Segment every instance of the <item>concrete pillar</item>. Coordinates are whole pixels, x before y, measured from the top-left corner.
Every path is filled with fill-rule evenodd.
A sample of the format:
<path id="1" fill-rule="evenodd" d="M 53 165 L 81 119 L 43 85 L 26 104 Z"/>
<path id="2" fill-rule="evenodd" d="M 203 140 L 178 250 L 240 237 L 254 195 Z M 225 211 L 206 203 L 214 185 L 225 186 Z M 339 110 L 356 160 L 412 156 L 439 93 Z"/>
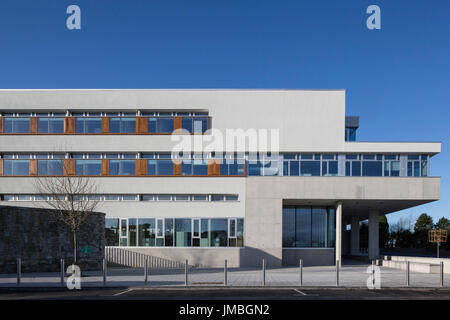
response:
<path id="1" fill-rule="evenodd" d="M 352 216 L 351 223 L 351 254 L 354 255 L 359 255 L 360 253 L 360 232 L 359 217 L 357 216 Z"/>
<path id="2" fill-rule="evenodd" d="M 339 261 L 339 266 L 341 266 L 342 260 L 342 202 L 337 202 L 336 207 L 336 238 L 335 242 L 336 250 L 335 249 L 336 255 L 336 262 Z"/>
<path id="3" fill-rule="evenodd" d="M 369 221 L 368 219 L 369 225 L 369 242 L 368 246 L 369 246 L 368 250 L 369 258 L 370 260 L 379 258 L 379 214 L 377 210 L 370 210 L 369 213 Z"/>

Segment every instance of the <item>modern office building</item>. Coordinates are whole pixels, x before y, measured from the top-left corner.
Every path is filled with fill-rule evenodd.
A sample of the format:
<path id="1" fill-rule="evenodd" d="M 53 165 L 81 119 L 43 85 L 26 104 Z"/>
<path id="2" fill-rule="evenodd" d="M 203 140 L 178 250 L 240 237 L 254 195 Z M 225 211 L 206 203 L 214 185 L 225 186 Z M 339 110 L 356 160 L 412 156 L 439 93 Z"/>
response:
<path id="1" fill-rule="evenodd" d="M 360 142 L 356 139 L 359 117 L 345 117 L 345 90 L 1 90 L 0 98 L 0 205 L 36 206 L 41 204 L 44 196 L 36 191 L 33 181 L 39 177 L 64 175 L 89 177 L 99 185 L 99 194 L 78 195 L 100 201 L 100 211 L 106 213 L 106 233 L 108 246 L 116 246 L 162 258 L 211 266 L 221 266 L 226 258 L 229 266 L 260 266 L 263 257 L 269 266 L 296 265 L 301 257 L 306 265 L 332 265 L 346 254 L 360 254 L 359 226 L 361 221 L 368 219 L 369 231 L 369 259 L 379 256 L 379 216 L 438 200 L 440 196 L 440 177 L 430 177 L 430 159 L 442 150 L 439 142 Z M 181 161 L 177 147 L 184 138 L 191 144 Z M 205 145 L 217 141 L 220 147 L 205 150 Z M 266 136 L 270 142 L 268 149 L 260 143 Z"/>

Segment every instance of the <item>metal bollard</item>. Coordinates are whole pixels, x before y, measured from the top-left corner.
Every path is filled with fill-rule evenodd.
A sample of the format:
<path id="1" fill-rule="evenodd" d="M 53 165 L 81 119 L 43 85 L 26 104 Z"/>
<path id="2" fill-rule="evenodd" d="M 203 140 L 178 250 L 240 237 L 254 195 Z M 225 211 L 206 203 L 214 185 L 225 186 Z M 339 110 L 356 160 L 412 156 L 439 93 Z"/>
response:
<path id="1" fill-rule="evenodd" d="M 18 258 L 17 261 L 17 285 L 19 286 L 21 283 L 21 258 Z"/>
<path id="2" fill-rule="evenodd" d="M 188 261 L 186 258 L 185 265 L 185 286 L 188 286 Z"/>
<path id="3" fill-rule="evenodd" d="M 227 286 L 227 260 L 225 260 L 224 263 L 224 286 Z"/>
<path id="4" fill-rule="evenodd" d="M 144 273 L 144 282 L 146 286 L 148 282 L 148 259 L 146 256 L 145 260 Z"/>
<path id="5" fill-rule="evenodd" d="M 336 285 L 338 288 L 339 284 L 339 266 L 340 262 L 338 259 L 336 262 Z"/>
<path id="6" fill-rule="evenodd" d="M 374 288 L 375 286 L 375 260 L 372 260 L 372 284 Z"/>
<path id="7" fill-rule="evenodd" d="M 442 260 L 440 263 L 440 286 L 443 287 L 444 287 L 444 263 Z"/>
<path id="8" fill-rule="evenodd" d="M 408 286 L 409 288 L 410 284 L 410 263 L 408 260 L 406 263 L 406 286 Z"/>
<path id="9" fill-rule="evenodd" d="M 303 284 L 303 261 L 301 258 L 299 261 L 299 274 L 300 276 L 299 281 L 300 279 L 299 284 L 301 287 Z"/>
<path id="10" fill-rule="evenodd" d="M 61 259 L 60 262 L 60 268 L 61 266 L 60 274 L 60 278 L 61 286 L 64 286 L 65 273 L 64 266 L 65 268 L 64 263 L 64 259 Z"/>
<path id="11" fill-rule="evenodd" d="M 107 277 L 107 263 L 106 259 L 103 259 L 103 285 L 106 285 Z"/>
<path id="12" fill-rule="evenodd" d="M 262 259 L 262 273 L 263 271 L 262 278 L 262 286 L 265 286 L 266 280 L 266 270 L 265 259 Z"/>

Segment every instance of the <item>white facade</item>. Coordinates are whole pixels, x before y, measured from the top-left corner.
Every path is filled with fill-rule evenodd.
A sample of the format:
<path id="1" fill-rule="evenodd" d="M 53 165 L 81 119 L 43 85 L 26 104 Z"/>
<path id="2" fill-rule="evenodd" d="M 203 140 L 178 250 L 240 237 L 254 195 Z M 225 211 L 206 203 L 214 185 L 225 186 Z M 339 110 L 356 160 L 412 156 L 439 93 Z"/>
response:
<path id="1" fill-rule="evenodd" d="M 197 263 L 210 266 L 221 265 L 226 257 L 230 266 L 253 266 L 261 264 L 261 259 L 265 258 L 269 265 L 295 264 L 296 259 L 303 258 L 306 264 L 331 264 L 341 259 L 341 240 L 338 233 L 333 246 L 283 248 L 283 206 L 316 206 L 336 208 L 338 203 L 342 203 L 342 226 L 369 218 L 369 225 L 374 225 L 375 217 L 440 199 L 440 178 L 429 176 L 429 160 L 424 174 L 408 177 L 409 155 L 427 155 L 428 159 L 442 151 L 439 142 L 345 142 L 345 90 L 80 90 L 0 90 L 0 113 L 5 120 L 10 113 L 57 112 L 68 114 L 79 112 L 127 112 L 139 114 L 143 112 L 207 112 L 210 119 L 210 127 L 224 133 L 230 129 L 279 130 L 279 149 L 280 155 L 278 176 L 249 176 L 248 166 L 244 176 L 236 177 L 208 176 L 179 176 L 167 177 L 137 176 L 104 176 L 92 178 L 98 182 L 102 194 L 165 195 L 237 195 L 236 201 L 138 201 L 103 201 L 100 209 L 109 218 L 244 218 L 244 247 L 191 248 L 163 247 L 134 247 L 129 249 L 179 261 L 189 258 Z M 0 153 L 5 162 L 9 154 L 68 153 L 136 153 L 170 153 L 176 143 L 169 135 L 127 134 L 19 134 L 0 132 Z M 283 166 L 284 154 L 334 154 L 338 168 L 333 176 L 286 176 Z M 399 176 L 346 176 L 346 154 L 365 155 L 398 155 Z M 34 177 L 7 176 L 5 169 L 0 179 L 0 195 L 31 195 L 36 193 L 33 183 Z M 37 201 L 6 201 L 4 197 L 1 205 L 36 206 Z M 377 233 L 371 233 L 370 258 L 377 258 Z M 352 240 L 352 252 L 359 251 L 354 247 L 360 244 Z M 207 262 L 202 255 L 202 249 L 208 256 Z M 320 173 L 325 159 L 320 160 Z M 217 255 L 211 254 L 211 250 L 217 250 Z M 246 147 L 244 152 L 252 151 Z"/>

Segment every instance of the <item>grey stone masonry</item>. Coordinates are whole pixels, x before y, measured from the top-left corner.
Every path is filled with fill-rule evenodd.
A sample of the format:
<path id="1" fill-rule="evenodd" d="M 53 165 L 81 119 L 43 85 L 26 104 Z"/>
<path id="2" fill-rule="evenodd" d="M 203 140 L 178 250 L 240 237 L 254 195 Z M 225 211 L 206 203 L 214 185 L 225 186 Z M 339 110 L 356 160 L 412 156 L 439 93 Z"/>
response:
<path id="1" fill-rule="evenodd" d="M 53 211 L 44 209 L 6 206 L 0 206 L 0 273 L 14 273 L 17 269 L 17 259 L 21 258 L 22 272 L 47 272 L 60 270 L 60 258 L 65 259 L 65 266 L 72 264 L 74 259 L 73 248 L 73 234 L 67 226 L 58 220 Z M 104 213 L 95 212 L 91 214 L 77 233 L 78 251 L 78 259 L 81 270 L 100 270 L 104 256 L 105 239 L 104 230 Z"/>

